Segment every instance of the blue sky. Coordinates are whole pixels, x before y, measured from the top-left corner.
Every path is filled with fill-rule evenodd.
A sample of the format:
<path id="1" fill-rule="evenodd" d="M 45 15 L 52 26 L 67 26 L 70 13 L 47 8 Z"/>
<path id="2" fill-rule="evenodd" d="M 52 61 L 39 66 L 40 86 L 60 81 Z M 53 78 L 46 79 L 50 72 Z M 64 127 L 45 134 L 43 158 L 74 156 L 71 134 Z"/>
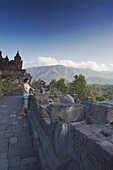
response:
<path id="1" fill-rule="evenodd" d="M 102 70 L 113 69 L 113 49 L 112 51 L 113 43 L 113 0 L 9 0 L 0 0 L 0 48 L 3 52 L 4 58 L 7 54 L 11 60 L 13 58 L 17 50 L 19 50 L 21 55 L 24 62 L 25 67 L 40 65 L 59 64 L 67 65 L 75 67 L 92 68 L 96 70 Z"/>

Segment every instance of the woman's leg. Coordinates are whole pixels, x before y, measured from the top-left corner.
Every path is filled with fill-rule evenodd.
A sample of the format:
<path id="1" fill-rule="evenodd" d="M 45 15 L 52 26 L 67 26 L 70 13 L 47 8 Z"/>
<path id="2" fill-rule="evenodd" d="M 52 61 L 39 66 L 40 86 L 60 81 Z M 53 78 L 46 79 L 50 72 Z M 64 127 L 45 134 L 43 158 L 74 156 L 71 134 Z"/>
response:
<path id="1" fill-rule="evenodd" d="M 25 115 L 26 115 L 26 112 L 24 106 L 22 108 L 22 114 Z"/>
<path id="2" fill-rule="evenodd" d="M 29 101 L 29 97 L 24 97 L 24 111 L 27 115 L 28 111 L 28 107 Z"/>
<path id="3" fill-rule="evenodd" d="M 22 113 L 20 114 L 25 115 L 28 113 L 28 107 L 29 97 L 25 97 L 23 98 L 23 102 Z"/>

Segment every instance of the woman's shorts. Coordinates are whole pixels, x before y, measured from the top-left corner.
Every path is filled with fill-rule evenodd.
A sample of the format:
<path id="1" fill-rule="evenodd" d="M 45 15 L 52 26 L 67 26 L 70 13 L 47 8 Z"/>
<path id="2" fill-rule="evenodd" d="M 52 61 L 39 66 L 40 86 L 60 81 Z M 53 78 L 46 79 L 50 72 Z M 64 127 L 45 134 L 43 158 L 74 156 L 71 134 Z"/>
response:
<path id="1" fill-rule="evenodd" d="M 29 103 L 29 96 L 27 96 L 23 98 L 24 100 L 24 108 L 27 109 L 28 109 Z"/>

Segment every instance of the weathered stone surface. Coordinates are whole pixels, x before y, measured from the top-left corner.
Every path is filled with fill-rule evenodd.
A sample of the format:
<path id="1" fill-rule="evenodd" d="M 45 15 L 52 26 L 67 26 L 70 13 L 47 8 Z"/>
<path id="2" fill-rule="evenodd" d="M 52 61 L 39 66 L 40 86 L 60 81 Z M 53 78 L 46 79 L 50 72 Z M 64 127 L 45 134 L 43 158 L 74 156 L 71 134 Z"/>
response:
<path id="1" fill-rule="evenodd" d="M 89 107 L 88 113 L 87 116 L 89 116 L 88 123 L 94 123 L 92 122 L 97 123 L 113 123 L 113 106 L 108 104 L 102 103 L 91 103 Z"/>
<path id="2" fill-rule="evenodd" d="M 22 90 L 21 89 L 21 85 L 23 82 L 24 78 L 28 77 L 30 80 L 31 78 L 30 74 L 26 73 L 26 70 L 22 69 L 22 65 L 23 61 L 22 62 L 21 57 L 18 51 L 16 55 L 14 58 L 14 60 L 9 61 L 8 57 L 4 58 L 2 57 L 2 53 L 1 51 L 0 62 L 0 96 L 4 94 L 6 95 L 7 94 L 11 93 L 16 94 L 14 93 L 19 94 L 20 94 Z"/>
<path id="3" fill-rule="evenodd" d="M 37 158 L 35 157 L 27 157 L 29 158 L 25 158 L 21 160 L 21 164 L 27 164 L 37 162 Z"/>
<path id="4" fill-rule="evenodd" d="M 20 157 L 10 158 L 9 165 L 9 167 L 13 167 L 18 166 L 21 164 L 21 157 L 19 156 Z"/>
<path id="5" fill-rule="evenodd" d="M 7 152 L 5 153 L 0 153 L 0 160 L 4 160 L 7 159 Z"/>
<path id="6" fill-rule="evenodd" d="M 49 118 L 45 117 L 44 118 L 39 116 L 40 115 L 36 110 L 32 110 L 30 111 L 29 112 L 29 120 L 31 124 L 32 129 L 32 133 L 34 137 L 34 143 L 35 149 L 40 158 L 41 164 L 43 170 L 49 169 L 50 170 L 102 170 L 106 169 L 107 170 L 112 170 L 113 166 L 113 129 L 112 125 L 107 126 L 99 124 L 94 124 L 90 125 L 83 121 L 68 123 L 64 123 L 61 121 L 55 122 L 51 124 Z M 51 106 L 51 110 L 53 109 L 57 114 L 57 115 L 63 107 L 57 107 L 58 102 L 55 107 L 53 103 Z M 68 110 L 70 106 L 68 105 Z M 35 109 L 37 109 L 36 106 Z M 58 111 L 59 108 L 59 112 Z"/>
<path id="7" fill-rule="evenodd" d="M 41 168 L 44 170 L 92 170 L 113 170 L 113 126 L 109 124 L 92 124 L 88 124 L 84 121 L 80 121 L 78 119 L 73 122 L 74 118 L 70 120 L 70 117 L 65 116 L 67 121 L 69 117 L 70 122 L 65 122 L 61 121 L 55 122 L 51 124 L 49 117 L 41 117 L 40 111 L 34 98 L 28 114 L 28 120 L 26 117 L 22 117 L 22 119 L 18 119 L 20 110 L 18 104 L 21 100 L 21 97 L 11 96 L 5 98 L 3 98 L 3 103 L 7 105 L 7 107 L 1 107 L 2 101 L 0 101 L 0 118 L 1 122 L 0 145 L 0 170 L 39 170 L 37 160 L 40 160 Z M 58 115 L 60 111 L 64 110 L 64 117 L 68 112 L 69 108 L 73 107 L 75 109 L 70 112 L 72 116 L 81 109 L 79 104 L 60 104 L 51 104 L 51 110 L 53 109 Z M 17 117 L 10 117 L 11 114 L 15 114 Z M 17 122 L 18 120 L 18 124 L 13 124 L 13 122 Z M 17 108 L 19 112 L 14 112 Z M 109 107 L 111 105 L 105 105 Z M 29 122 L 31 126 L 29 128 Z M 9 144 L 12 143 L 12 145 Z"/>
<path id="8" fill-rule="evenodd" d="M 16 116 L 16 114 L 10 114 L 10 118 L 15 118 Z"/>
<path id="9" fill-rule="evenodd" d="M 8 160 L 7 159 L 5 160 L 1 160 L 0 163 L 0 170 L 8 170 Z"/>
<path id="10" fill-rule="evenodd" d="M 20 118 L 20 113 L 21 109 L 20 104 L 21 106 L 22 97 L 20 96 L 3 96 L 1 101 L 0 99 L 0 170 L 39 170 L 40 168 L 36 157 L 36 153 L 34 148 L 33 145 L 33 137 L 31 136 L 30 127 L 27 117 L 22 117 L 21 115 L 21 119 L 18 119 L 19 116 Z M 1 106 L 5 105 L 8 107 L 3 107 Z"/>
<path id="11" fill-rule="evenodd" d="M 62 119 L 65 123 L 69 123 L 75 121 L 82 121 L 84 118 L 84 106 L 80 104 L 74 104 L 76 103 L 70 104 L 72 103 L 68 104 L 70 103 L 60 103 L 54 104 L 55 103 L 51 104 L 48 107 L 47 105 L 47 109 L 46 109 L 50 118 L 51 122 L 55 122 L 53 121 L 58 120 L 58 118 Z"/>
<path id="12" fill-rule="evenodd" d="M 17 137 L 14 137 L 10 138 L 10 145 L 18 143 L 17 142 Z"/>
<path id="13" fill-rule="evenodd" d="M 22 69 L 22 65 L 23 61 L 22 62 L 21 57 L 18 51 L 17 52 L 16 57 L 15 55 L 14 60 L 9 61 L 9 59 L 6 55 L 6 58 L 4 58 L 2 57 L 2 53 L 0 50 L 0 66 L 1 70 L 5 70 L 4 69 L 8 70 L 12 70 L 13 67 L 13 70 L 21 70 Z"/>
<path id="14" fill-rule="evenodd" d="M 60 99 L 60 103 L 75 103 L 74 98 L 68 94 L 64 94 L 62 95 L 61 95 Z"/>

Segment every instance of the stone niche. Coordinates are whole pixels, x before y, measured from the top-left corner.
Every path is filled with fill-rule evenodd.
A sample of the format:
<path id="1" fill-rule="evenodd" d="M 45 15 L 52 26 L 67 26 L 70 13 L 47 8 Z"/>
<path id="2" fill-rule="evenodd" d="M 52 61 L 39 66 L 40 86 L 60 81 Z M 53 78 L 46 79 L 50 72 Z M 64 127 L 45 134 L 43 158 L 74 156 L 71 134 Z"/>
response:
<path id="1" fill-rule="evenodd" d="M 17 93 L 21 91 L 21 86 L 23 82 L 24 78 L 28 78 L 31 79 L 31 75 L 27 73 L 25 69 L 22 69 L 23 60 L 22 62 L 21 57 L 18 50 L 14 58 L 14 60 L 9 61 L 9 57 L 8 59 L 7 55 L 4 59 L 2 56 L 2 51 L 0 51 L 0 95 L 5 95 L 10 93 L 13 94 L 13 92 L 17 94 Z"/>

